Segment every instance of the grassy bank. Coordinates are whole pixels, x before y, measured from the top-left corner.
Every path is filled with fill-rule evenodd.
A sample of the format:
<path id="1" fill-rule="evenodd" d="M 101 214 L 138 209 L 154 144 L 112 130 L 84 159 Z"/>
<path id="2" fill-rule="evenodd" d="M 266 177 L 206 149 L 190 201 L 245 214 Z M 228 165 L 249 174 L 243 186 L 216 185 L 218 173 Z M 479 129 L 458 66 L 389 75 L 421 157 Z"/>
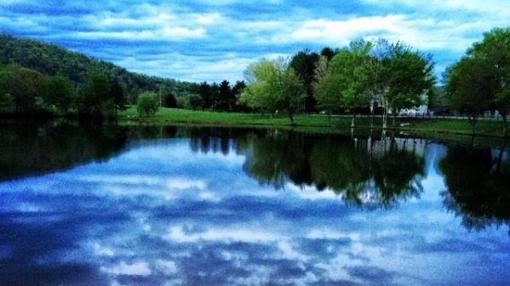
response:
<path id="1" fill-rule="evenodd" d="M 230 113 L 222 112 L 194 111 L 179 109 L 161 108 L 153 117 L 147 118 L 138 117 L 135 107 L 131 107 L 120 114 L 120 118 L 150 123 L 172 123 L 234 126 L 260 126 L 283 127 L 290 127 L 290 122 L 287 116 L 274 116 L 263 114 Z M 402 119 L 397 121 L 397 127 L 390 126 L 389 129 L 407 132 L 419 135 L 436 134 L 449 135 L 447 134 L 464 135 L 471 135 L 471 126 L 467 120 L 451 119 Z M 320 128 L 343 129 L 350 128 L 351 121 L 351 117 L 344 117 L 321 115 L 296 115 L 295 120 L 298 128 Z M 480 120 L 477 125 L 476 130 L 476 135 L 481 136 L 502 137 L 503 122 L 499 121 L 485 120 Z M 357 124 L 357 129 L 369 129 L 370 123 L 369 118 L 358 118 L 356 122 Z M 375 119 L 374 126 L 376 129 L 380 129 L 381 125 L 380 119 Z"/>

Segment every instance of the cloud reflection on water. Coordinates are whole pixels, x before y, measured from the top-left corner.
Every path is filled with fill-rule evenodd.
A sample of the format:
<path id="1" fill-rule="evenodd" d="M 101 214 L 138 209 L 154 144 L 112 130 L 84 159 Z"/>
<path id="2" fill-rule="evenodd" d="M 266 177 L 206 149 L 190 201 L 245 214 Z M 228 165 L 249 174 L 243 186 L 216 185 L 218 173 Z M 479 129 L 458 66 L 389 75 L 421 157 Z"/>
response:
<path id="1" fill-rule="evenodd" d="M 504 230 L 491 226 L 480 232 L 467 231 L 459 219 L 443 209 L 443 197 L 439 194 L 446 189 L 441 173 L 436 170 L 438 161 L 446 154 L 446 146 L 435 144 L 423 145 L 421 151 L 426 167 L 420 181 L 424 188 L 420 195 L 410 197 L 388 207 L 365 208 L 346 202 L 342 194 L 328 188 L 319 192 L 313 184 L 299 185 L 286 178 L 283 188 L 260 182 L 246 172 L 246 161 L 251 157 L 229 144 L 228 152 L 211 150 L 200 152 L 192 147 L 196 142 L 187 138 L 172 138 L 135 144 L 124 152 L 103 162 L 90 163 L 61 172 L 0 183 L 0 281 L 4 284 L 78 284 L 83 282 L 96 285 L 191 285 L 262 285 L 368 285 L 479 284 L 504 285 L 510 276 L 510 241 Z"/>

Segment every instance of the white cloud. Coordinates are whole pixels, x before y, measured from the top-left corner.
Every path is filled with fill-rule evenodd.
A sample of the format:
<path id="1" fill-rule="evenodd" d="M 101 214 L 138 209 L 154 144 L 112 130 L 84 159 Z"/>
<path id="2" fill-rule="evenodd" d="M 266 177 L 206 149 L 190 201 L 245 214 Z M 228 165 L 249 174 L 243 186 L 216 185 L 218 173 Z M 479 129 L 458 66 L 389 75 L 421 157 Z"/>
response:
<path id="1" fill-rule="evenodd" d="M 175 262 L 170 260 L 157 260 L 156 263 L 157 267 L 159 268 L 167 274 L 172 274 L 177 272 L 177 267 Z"/>
<path id="2" fill-rule="evenodd" d="M 110 267 L 104 267 L 103 266 L 102 271 L 113 274 L 118 275 L 135 275 L 146 276 L 151 275 L 152 272 L 147 263 L 142 261 L 138 261 L 130 264 L 126 263 L 127 262 L 122 262 L 117 265 Z"/>
<path id="3" fill-rule="evenodd" d="M 261 231 L 260 229 L 253 229 L 238 227 L 226 228 L 222 229 L 218 228 L 211 228 L 201 232 L 185 232 L 183 226 L 174 226 L 169 228 L 168 232 L 163 237 L 165 240 L 174 242 L 185 243 L 201 241 L 225 241 L 248 242 L 254 243 L 255 242 L 264 242 L 275 241 L 283 239 L 282 237 L 274 233 Z"/>
<path id="4" fill-rule="evenodd" d="M 404 6 L 413 9 L 420 13 L 454 12 L 460 14 L 464 13 L 483 14 L 491 14 L 496 16 L 510 15 L 510 10 L 509 12 L 510 5 L 507 0 L 486 0 L 482 2 L 478 0 L 432 0 L 426 1 L 404 0 L 388 0 L 384 1 L 374 0 L 362 0 L 363 2 L 380 7 L 399 7 Z"/>
<path id="5" fill-rule="evenodd" d="M 106 39 L 110 40 L 114 39 L 121 40 L 130 40 L 134 41 L 147 40 L 168 40 L 175 41 L 199 38 L 205 36 L 206 32 L 204 29 L 200 28 L 193 29 L 182 27 L 165 27 L 160 29 L 155 30 L 133 31 L 123 31 L 115 32 L 109 31 L 107 32 L 103 31 L 77 32 L 75 38 L 82 39 Z"/>
<path id="6" fill-rule="evenodd" d="M 78 51 L 100 55 L 133 71 L 193 81 L 219 81 L 225 79 L 232 81 L 242 79 L 243 72 L 250 63 L 273 54 L 289 54 L 303 48 L 319 48 L 323 46 L 341 47 L 358 38 L 372 39 L 382 37 L 392 41 L 402 41 L 424 51 L 442 55 L 437 66 L 442 69 L 458 57 L 475 41 L 479 40 L 484 32 L 496 27 L 507 26 L 510 15 L 510 5 L 508 1 L 496 0 L 487 0 L 482 3 L 474 0 L 433 0 L 427 1 L 395 0 L 382 1 L 362 0 L 369 8 L 362 8 L 345 13 L 333 11 L 349 3 L 330 3 L 319 8 L 317 3 L 309 8 L 298 2 L 289 5 L 278 0 L 265 0 L 261 5 L 266 4 L 266 9 L 251 11 L 246 8 L 259 2 L 252 1 L 222 0 L 218 1 L 201 0 L 202 6 L 199 10 L 193 5 L 177 5 L 170 3 L 156 3 L 116 5 L 116 9 L 109 8 L 77 17 L 62 15 L 31 14 L 4 12 L 0 5 L 0 25 L 7 31 L 19 29 L 24 34 L 28 31 L 33 35 L 54 41 L 70 40 L 84 42 L 101 42 L 118 41 L 117 46 L 102 45 L 101 51 L 82 45 Z M 139 43 L 139 47 L 154 48 L 156 44 L 159 52 L 150 51 L 150 60 L 143 51 L 133 50 L 133 43 Z M 7 5 L 15 4 L 19 1 L 9 0 Z M 106 7 L 113 6 L 111 1 Z"/>
<path id="7" fill-rule="evenodd" d="M 115 255 L 115 253 L 113 249 L 102 245 L 97 242 L 93 242 L 95 243 L 92 243 L 92 248 L 95 254 L 99 256 L 106 256 L 110 257 Z"/>
<path id="8" fill-rule="evenodd" d="M 193 180 L 182 178 L 171 178 L 173 179 L 168 179 L 166 183 L 167 187 L 172 190 L 180 190 L 193 189 L 204 190 L 207 188 L 207 184 L 203 181 L 199 180 Z"/>

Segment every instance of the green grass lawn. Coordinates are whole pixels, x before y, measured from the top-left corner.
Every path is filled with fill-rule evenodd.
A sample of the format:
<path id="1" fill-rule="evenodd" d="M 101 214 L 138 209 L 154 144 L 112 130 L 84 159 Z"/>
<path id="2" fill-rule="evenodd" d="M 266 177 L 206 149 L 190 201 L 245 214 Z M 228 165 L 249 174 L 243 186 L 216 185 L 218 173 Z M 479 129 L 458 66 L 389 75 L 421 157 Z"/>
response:
<path id="1" fill-rule="evenodd" d="M 225 112 L 194 111 L 181 109 L 160 108 L 154 116 L 146 118 L 139 117 L 135 107 L 131 107 L 120 114 L 121 118 L 126 119 L 133 119 L 148 122 L 188 123 L 205 124 L 234 125 L 250 125 L 254 126 L 258 125 L 267 126 L 291 126 L 290 121 L 288 117 L 283 115 L 274 116 L 266 114 L 233 113 Z M 350 118 L 336 118 L 327 116 L 307 115 L 296 115 L 295 119 L 298 126 L 313 127 L 335 127 L 350 126 Z"/>
<path id="2" fill-rule="evenodd" d="M 291 127 L 290 121 L 288 117 L 283 115 L 274 116 L 266 114 L 254 114 L 221 112 L 199 111 L 195 111 L 180 109 L 160 108 L 154 116 L 150 117 L 139 117 L 135 107 L 133 106 L 120 114 L 121 119 L 133 120 L 150 123 L 169 123 L 215 125 L 238 126 L 260 126 Z M 391 120 L 389 120 L 389 129 L 404 131 L 417 134 L 435 133 L 465 135 L 471 135 L 471 126 L 467 120 L 451 119 L 402 119 L 397 122 L 397 127 L 391 126 Z M 351 117 L 343 117 L 323 115 L 316 115 L 303 114 L 295 116 L 296 125 L 298 128 L 345 129 L 350 127 L 351 121 Z M 476 127 L 476 135 L 502 137 L 503 133 L 503 122 L 499 121 L 485 120 L 479 120 Z M 357 118 L 356 123 L 358 129 L 369 129 L 370 123 L 368 118 Z M 381 119 L 375 119 L 374 126 L 378 130 L 381 126 Z M 404 124 L 402 128 L 400 124 Z"/>

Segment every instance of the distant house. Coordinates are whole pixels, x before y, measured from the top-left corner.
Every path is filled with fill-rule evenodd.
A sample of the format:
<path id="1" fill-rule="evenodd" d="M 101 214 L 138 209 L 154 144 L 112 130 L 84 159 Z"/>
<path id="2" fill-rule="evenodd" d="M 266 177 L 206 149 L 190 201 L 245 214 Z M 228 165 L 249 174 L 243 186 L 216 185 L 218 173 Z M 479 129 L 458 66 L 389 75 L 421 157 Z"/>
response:
<path id="1" fill-rule="evenodd" d="M 421 105 L 421 106 L 414 108 L 401 110 L 399 114 L 401 116 L 421 116 L 426 115 L 429 113 L 428 106 L 426 105 Z"/>

